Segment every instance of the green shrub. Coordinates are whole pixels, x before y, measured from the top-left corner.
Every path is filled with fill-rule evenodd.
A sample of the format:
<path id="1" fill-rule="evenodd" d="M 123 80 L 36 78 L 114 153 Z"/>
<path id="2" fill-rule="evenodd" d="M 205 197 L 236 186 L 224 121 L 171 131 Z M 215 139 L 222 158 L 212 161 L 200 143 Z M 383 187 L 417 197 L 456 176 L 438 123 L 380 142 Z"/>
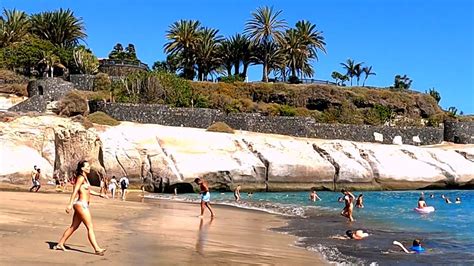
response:
<path id="1" fill-rule="evenodd" d="M 70 117 L 73 116 L 80 115 L 84 116 L 87 115 L 89 110 L 88 105 L 87 99 L 82 95 L 76 91 L 75 90 L 68 93 L 62 98 L 60 99 L 58 107 L 58 111 L 59 115 Z"/>
<path id="2" fill-rule="evenodd" d="M 100 112 L 95 112 L 91 114 L 90 113 L 87 117 L 90 122 L 98 124 L 111 126 L 115 126 L 120 124 L 120 122 L 115 119 L 104 113 L 99 111 Z"/>
<path id="3" fill-rule="evenodd" d="M 308 117 L 312 116 L 312 111 L 311 111 L 306 108 L 302 107 L 297 107 L 299 108 L 295 108 L 295 113 L 296 111 L 295 115 L 298 116 L 304 117 Z"/>
<path id="4" fill-rule="evenodd" d="M 278 104 L 274 103 L 258 103 L 257 106 L 257 110 L 262 114 L 268 116 L 278 116 L 280 113 L 280 107 Z"/>
<path id="5" fill-rule="evenodd" d="M 293 84 L 299 84 L 301 83 L 300 79 L 296 76 L 290 76 L 288 79 L 288 83 Z"/>
<path id="6" fill-rule="evenodd" d="M 244 78 L 242 76 L 238 75 L 232 75 L 230 76 L 221 77 L 220 79 L 220 82 L 229 83 L 239 82 L 243 82 L 244 80 Z"/>
<path id="7" fill-rule="evenodd" d="M 292 117 L 296 115 L 296 113 L 297 113 L 295 108 L 288 105 L 280 105 L 279 108 L 279 115 L 282 116 L 290 116 Z"/>
<path id="8" fill-rule="evenodd" d="M 440 123 L 443 123 L 446 118 L 446 114 L 442 113 L 438 113 L 440 114 L 436 114 L 429 117 L 427 121 L 427 126 L 435 127 L 439 127 Z"/>
<path id="9" fill-rule="evenodd" d="M 377 104 L 374 107 L 375 111 L 377 112 L 379 116 L 381 121 L 384 122 L 388 121 L 391 117 L 392 113 L 392 111 L 389 107 Z"/>
<path id="10" fill-rule="evenodd" d="M 193 98 L 193 107 L 198 108 L 209 108 L 210 105 L 208 97 L 201 95 L 194 95 Z"/>
<path id="11" fill-rule="evenodd" d="M 216 122 L 209 126 L 206 131 L 215 132 L 230 133 L 234 133 L 234 130 L 229 126 L 226 123 L 222 122 Z"/>
<path id="12" fill-rule="evenodd" d="M 99 73 L 96 75 L 95 76 L 93 84 L 93 90 L 96 91 L 107 91 L 111 90 L 111 85 L 112 83 L 110 79 L 108 74 L 103 73 Z"/>

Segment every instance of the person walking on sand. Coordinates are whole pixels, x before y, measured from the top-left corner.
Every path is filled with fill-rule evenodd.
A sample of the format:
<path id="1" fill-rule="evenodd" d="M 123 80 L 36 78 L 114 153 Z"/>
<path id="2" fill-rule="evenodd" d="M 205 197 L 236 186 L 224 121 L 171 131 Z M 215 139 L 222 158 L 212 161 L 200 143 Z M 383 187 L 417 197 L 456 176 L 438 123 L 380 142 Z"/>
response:
<path id="1" fill-rule="evenodd" d="M 72 223 L 70 227 L 66 229 L 58 243 L 54 248 L 56 250 L 62 250 L 66 252 L 65 243 L 81 224 L 82 222 L 86 226 L 90 243 L 94 249 L 96 255 L 103 255 L 106 250 L 100 247 L 97 243 L 93 227 L 91 215 L 89 208 L 90 199 L 90 195 L 99 196 L 104 196 L 99 193 L 92 190 L 87 175 L 90 171 L 90 166 L 88 162 L 83 160 L 78 163 L 75 175 L 75 182 L 73 191 L 70 198 L 69 203 L 66 208 L 66 213 L 70 213 L 73 208 L 74 212 Z"/>
<path id="2" fill-rule="evenodd" d="M 314 202 L 317 200 L 321 200 L 321 198 L 317 195 L 316 190 L 313 189 L 310 194 L 310 200 Z"/>
<path id="3" fill-rule="evenodd" d="M 126 199 L 126 195 L 129 184 L 129 179 L 125 176 L 123 176 L 120 180 L 119 182 L 121 189 L 122 194 L 121 195 L 122 200 L 124 200 Z"/>
<path id="4" fill-rule="evenodd" d="M 108 188 L 111 193 L 113 199 L 115 199 L 115 196 L 118 185 L 118 183 L 115 176 L 112 176 L 112 177 L 109 183 L 109 187 Z"/>
<path id="5" fill-rule="evenodd" d="M 202 218 L 203 218 L 204 212 L 205 207 L 207 207 L 211 214 L 211 217 L 215 217 L 215 215 L 210 204 L 210 194 L 208 185 L 207 181 L 203 180 L 199 178 L 197 178 L 193 181 L 200 186 L 201 204 L 200 202 L 201 209 L 201 213 L 199 217 Z"/>
<path id="6" fill-rule="evenodd" d="M 342 191 L 340 192 L 344 194 L 343 200 L 344 199 L 345 206 L 341 213 L 341 215 L 347 217 L 351 222 L 354 221 L 352 214 L 353 212 L 353 202 L 355 198 L 355 197 L 350 191 L 346 191 L 345 189 L 340 190 Z"/>
<path id="7" fill-rule="evenodd" d="M 241 187 L 239 184 L 234 191 L 235 202 L 236 201 L 240 201 L 241 197 L 240 192 Z"/>
<path id="8" fill-rule="evenodd" d="M 32 178 L 33 185 L 30 189 L 29 191 L 31 192 L 36 188 L 35 192 L 39 192 L 38 191 L 41 187 L 40 178 L 41 180 L 41 170 L 40 168 L 36 168 L 36 172 L 34 176 Z"/>
<path id="9" fill-rule="evenodd" d="M 364 208 L 363 201 L 363 194 L 359 194 L 359 196 L 357 198 L 356 203 L 356 207 L 359 208 Z"/>

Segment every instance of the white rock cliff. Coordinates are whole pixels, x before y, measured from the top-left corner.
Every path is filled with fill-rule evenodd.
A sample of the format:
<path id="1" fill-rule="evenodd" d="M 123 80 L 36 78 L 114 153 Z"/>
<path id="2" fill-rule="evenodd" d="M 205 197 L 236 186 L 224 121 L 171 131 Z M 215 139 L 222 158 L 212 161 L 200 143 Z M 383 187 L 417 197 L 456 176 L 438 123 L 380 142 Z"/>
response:
<path id="1" fill-rule="evenodd" d="M 168 191 L 175 186 L 190 189 L 189 183 L 196 177 L 205 176 L 214 188 L 231 189 L 240 183 L 246 189 L 268 190 L 299 190 L 313 188 L 336 190 L 345 187 L 356 189 L 413 189 L 431 187 L 474 187 L 474 145 L 438 145 L 427 147 L 419 147 L 407 145 L 387 145 L 372 143 L 361 143 L 339 140 L 325 140 L 238 131 L 234 134 L 207 132 L 202 129 L 164 126 L 123 122 L 118 126 L 112 127 L 97 125 L 87 130 L 80 123 L 52 115 L 34 117 L 22 116 L 3 120 L 0 124 L 0 182 L 19 183 L 28 183 L 33 165 L 37 165 L 43 169 L 44 179 L 51 179 L 54 171 L 69 175 L 79 159 L 89 159 L 93 165 L 95 184 L 102 175 L 109 177 L 127 175 L 136 186 L 143 184 L 149 191 Z"/>

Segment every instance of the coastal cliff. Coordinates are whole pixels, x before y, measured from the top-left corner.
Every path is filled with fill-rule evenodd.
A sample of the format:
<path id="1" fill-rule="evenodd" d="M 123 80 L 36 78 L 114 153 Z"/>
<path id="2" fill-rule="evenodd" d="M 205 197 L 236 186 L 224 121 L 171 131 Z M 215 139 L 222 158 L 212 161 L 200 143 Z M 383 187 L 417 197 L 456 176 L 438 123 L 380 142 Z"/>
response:
<path id="1" fill-rule="evenodd" d="M 95 125 L 87 130 L 80 122 L 52 115 L 34 116 L 13 116 L 4 115 L 0 124 L 0 182 L 23 184 L 29 183 L 33 165 L 41 166 L 45 179 L 52 178 L 54 170 L 59 175 L 70 175 L 77 161 L 83 158 L 92 162 L 92 182 L 97 184 L 100 176 L 119 176 L 127 175 L 136 186 L 144 185 L 148 191 L 170 191 L 176 186 L 180 192 L 191 192 L 194 177 L 203 176 L 209 179 L 212 189 L 229 190 L 241 183 L 243 189 L 276 191 L 287 190 L 301 190 L 311 188 L 337 190 L 343 187 L 369 190 L 465 187 L 474 187 L 474 145 L 438 145 L 432 146 L 390 145 L 334 140 L 325 140 L 237 131 L 233 134 L 208 132 L 203 129 L 165 126 L 124 122 L 114 127 Z"/>

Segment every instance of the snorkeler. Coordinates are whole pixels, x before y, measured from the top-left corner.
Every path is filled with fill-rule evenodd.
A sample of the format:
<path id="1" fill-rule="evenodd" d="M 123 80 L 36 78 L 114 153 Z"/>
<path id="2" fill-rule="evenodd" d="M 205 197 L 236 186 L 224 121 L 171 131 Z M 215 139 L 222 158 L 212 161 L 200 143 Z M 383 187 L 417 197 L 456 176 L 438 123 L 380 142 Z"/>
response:
<path id="1" fill-rule="evenodd" d="M 405 248 L 405 246 L 399 242 L 397 241 L 393 241 L 393 244 L 398 246 L 406 253 L 420 253 L 425 251 L 421 244 L 421 241 L 417 239 L 415 239 L 412 246 L 409 250 Z"/>

